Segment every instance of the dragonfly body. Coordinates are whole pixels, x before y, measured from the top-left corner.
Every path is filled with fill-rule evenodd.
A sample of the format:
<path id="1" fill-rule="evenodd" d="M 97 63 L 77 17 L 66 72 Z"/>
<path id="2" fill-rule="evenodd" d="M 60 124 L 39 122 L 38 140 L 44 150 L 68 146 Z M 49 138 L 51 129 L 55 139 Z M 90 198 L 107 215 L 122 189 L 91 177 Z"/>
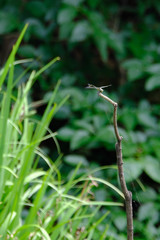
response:
<path id="1" fill-rule="evenodd" d="M 85 88 L 91 88 L 96 89 L 100 92 L 103 92 L 103 88 L 106 88 L 112 85 L 103 86 L 101 87 L 97 87 L 92 84 L 87 84 L 89 85 Z"/>

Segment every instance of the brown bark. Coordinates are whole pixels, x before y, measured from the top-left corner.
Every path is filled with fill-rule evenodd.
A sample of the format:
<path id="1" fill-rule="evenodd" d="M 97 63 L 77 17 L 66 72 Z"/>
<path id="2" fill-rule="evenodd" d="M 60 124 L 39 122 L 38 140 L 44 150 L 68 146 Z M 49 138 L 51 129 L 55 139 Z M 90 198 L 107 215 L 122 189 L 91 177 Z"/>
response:
<path id="1" fill-rule="evenodd" d="M 113 122 L 115 134 L 117 139 L 116 148 L 117 163 L 118 167 L 118 172 L 121 188 L 125 198 L 125 203 L 127 219 L 127 240 L 132 240 L 134 239 L 133 234 L 133 218 L 132 199 L 132 193 L 129 191 L 128 191 L 125 179 L 123 166 L 122 147 L 122 141 L 123 137 L 119 135 L 117 120 L 117 112 L 118 104 L 108 97 L 103 94 L 102 95 L 103 89 L 105 87 L 95 87 L 94 85 L 90 84 L 89 84 L 87 88 L 93 88 L 97 90 L 98 90 L 98 95 L 103 98 L 109 102 L 114 106 L 113 117 Z"/>

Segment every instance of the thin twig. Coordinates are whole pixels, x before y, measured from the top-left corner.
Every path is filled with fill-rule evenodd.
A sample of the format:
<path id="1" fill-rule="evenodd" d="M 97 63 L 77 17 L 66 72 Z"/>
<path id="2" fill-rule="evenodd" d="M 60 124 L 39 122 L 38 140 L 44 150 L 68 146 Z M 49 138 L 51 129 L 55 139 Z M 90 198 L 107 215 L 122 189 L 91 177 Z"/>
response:
<path id="1" fill-rule="evenodd" d="M 112 104 L 114 108 L 113 117 L 113 122 L 115 134 L 117 139 L 116 148 L 116 154 L 117 158 L 118 170 L 119 178 L 122 191 L 125 197 L 125 201 L 127 220 L 127 240 L 133 240 L 133 220 L 132 201 L 132 194 L 127 188 L 125 179 L 124 174 L 123 164 L 122 151 L 122 135 L 121 137 L 118 130 L 117 119 L 117 112 L 118 104 L 108 97 L 103 94 L 102 95 L 103 89 L 101 89 L 105 87 L 97 87 L 93 85 L 89 84 L 87 88 L 93 88 L 97 90 L 98 90 L 98 95 L 106 100 Z"/>

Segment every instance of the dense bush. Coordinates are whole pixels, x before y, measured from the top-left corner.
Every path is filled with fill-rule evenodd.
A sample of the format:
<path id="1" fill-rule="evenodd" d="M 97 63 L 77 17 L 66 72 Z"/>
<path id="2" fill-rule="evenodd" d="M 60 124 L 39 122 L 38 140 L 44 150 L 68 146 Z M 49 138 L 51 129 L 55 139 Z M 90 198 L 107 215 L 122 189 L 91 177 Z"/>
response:
<path id="1" fill-rule="evenodd" d="M 159 190 L 160 176 L 159 172 L 160 166 L 160 131 L 159 112 L 160 108 L 159 89 L 160 85 L 159 40 L 159 27 L 158 23 L 159 1 L 148 2 L 138 1 L 103 1 L 99 0 L 93 1 L 89 0 L 37 1 L 18 1 L 14 2 L 9 1 L 1 2 L 0 21 L 1 46 L 1 64 L 5 62 L 8 51 L 24 23 L 28 22 L 30 26 L 18 53 L 19 58 L 27 57 L 37 59 L 31 64 L 27 64 L 23 67 L 19 65 L 15 68 L 18 76 L 28 67 L 37 69 L 53 57 L 60 56 L 62 62 L 54 64 L 54 69 L 49 69 L 39 77 L 39 81 L 32 90 L 32 99 L 36 100 L 43 97 L 45 101 L 49 100 L 52 93 L 45 93 L 51 90 L 60 77 L 62 81 L 57 97 L 58 101 L 62 100 L 68 93 L 71 97 L 55 116 L 56 120 L 51 123 L 51 128 L 56 131 L 59 127 L 59 138 L 61 147 L 64 154 L 64 164 L 62 169 L 64 176 L 69 179 L 68 171 L 72 171 L 79 161 L 83 162 L 83 167 L 79 169 L 79 175 L 87 169 L 92 169 L 101 165 L 111 165 L 116 163 L 114 148 L 114 137 L 112 123 L 112 108 L 97 96 L 96 92 L 84 88 L 89 82 L 99 86 L 112 84 L 106 93 L 119 103 L 118 121 L 121 133 L 124 137 L 123 146 L 126 179 L 129 187 L 133 192 L 133 198 L 135 205 L 135 230 L 137 239 L 157 239 L 160 234 L 159 223 Z M 120 209 L 112 209 L 111 218 L 112 226 L 109 233 L 112 237 L 117 231 L 120 239 L 124 239 L 122 232 L 126 229 L 124 212 Z M 116 194 L 107 192 L 102 186 L 94 190 L 94 195 L 97 200 L 116 199 Z M 117 171 L 108 170 L 98 175 L 113 183 L 117 182 Z M 48 142 L 47 146 L 42 146 L 54 155 L 52 143 Z M 25 81 L 27 77 L 23 77 L 21 82 Z M 41 109 L 37 111 L 41 115 Z"/>

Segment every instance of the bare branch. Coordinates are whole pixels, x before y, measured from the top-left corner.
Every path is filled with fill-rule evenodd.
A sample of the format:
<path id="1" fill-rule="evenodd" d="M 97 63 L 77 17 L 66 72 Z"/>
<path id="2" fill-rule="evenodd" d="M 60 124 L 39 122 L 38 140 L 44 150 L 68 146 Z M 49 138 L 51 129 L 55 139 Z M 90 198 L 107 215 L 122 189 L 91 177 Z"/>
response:
<path id="1" fill-rule="evenodd" d="M 89 88 L 93 88 L 97 90 L 98 90 L 98 95 L 106 100 L 113 105 L 114 109 L 113 116 L 113 122 L 115 134 L 117 139 L 116 148 L 116 154 L 117 158 L 118 170 L 119 178 L 122 191 L 125 197 L 125 201 L 127 220 L 127 240 L 133 240 L 133 219 L 132 200 L 132 194 L 127 188 L 125 179 L 124 174 L 123 166 L 122 149 L 122 140 L 123 138 L 119 134 L 117 122 L 117 112 L 118 104 L 108 97 L 103 94 L 102 95 L 103 90 L 102 87 L 96 87 L 93 85 L 89 84 L 88 87 Z"/>

